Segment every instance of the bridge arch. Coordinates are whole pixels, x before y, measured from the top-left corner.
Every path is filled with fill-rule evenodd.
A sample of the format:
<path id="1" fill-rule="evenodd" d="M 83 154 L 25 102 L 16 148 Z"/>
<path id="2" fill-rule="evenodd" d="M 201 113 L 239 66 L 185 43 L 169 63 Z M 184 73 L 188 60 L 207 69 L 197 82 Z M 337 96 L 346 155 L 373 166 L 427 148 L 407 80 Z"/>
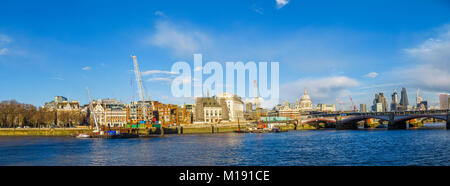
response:
<path id="1" fill-rule="evenodd" d="M 306 124 L 314 122 L 319 122 L 317 121 L 321 122 L 334 123 L 336 123 L 336 120 L 335 119 L 319 118 L 313 118 L 305 120 L 304 121 L 303 119 L 302 124 Z"/>
<path id="2" fill-rule="evenodd" d="M 363 120 L 370 119 L 379 119 L 383 121 L 389 121 L 389 116 L 385 116 L 369 115 L 366 115 L 362 116 L 358 116 L 347 118 L 342 120 L 342 123 L 355 123 Z"/>
<path id="3" fill-rule="evenodd" d="M 410 116 L 399 117 L 395 118 L 394 121 L 396 123 L 407 123 L 405 122 L 412 119 L 425 118 L 431 118 L 438 119 L 442 120 L 447 121 L 447 117 L 442 115 L 408 115 Z"/>
<path id="4" fill-rule="evenodd" d="M 313 126 L 318 129 L 321 128 L 336 128 L 336 120 L 333 118 L 309 118 L 311 119 L 302 120 L 301 124 L 304 125 L 308 125 Z"/>

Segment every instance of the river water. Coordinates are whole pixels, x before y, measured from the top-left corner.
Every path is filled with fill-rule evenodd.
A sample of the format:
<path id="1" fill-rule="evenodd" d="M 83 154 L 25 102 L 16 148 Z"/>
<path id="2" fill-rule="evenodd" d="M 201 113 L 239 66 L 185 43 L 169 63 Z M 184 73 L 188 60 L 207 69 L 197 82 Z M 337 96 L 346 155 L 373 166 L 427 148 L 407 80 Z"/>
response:
<path id="1" fill-rule="evenodd" d="M 378 166 L 391 165 L 418 165 L 422 166 L 433 165 L 450 166 L 450 130 L 440 129 L 429 129 L 425 130 L 328 130 L 294 131 L 279 133 L 253 134 L 238 134 L 232 133 L 222 134 L 168 135 L 164 137 L 129 139 L 81 139 L 66 137 L 0 137 L 0 165 L 98 165 L 102 166 L 117 165 L 225 165 L 310 166 L 333 166 L 374 165 Z"/>

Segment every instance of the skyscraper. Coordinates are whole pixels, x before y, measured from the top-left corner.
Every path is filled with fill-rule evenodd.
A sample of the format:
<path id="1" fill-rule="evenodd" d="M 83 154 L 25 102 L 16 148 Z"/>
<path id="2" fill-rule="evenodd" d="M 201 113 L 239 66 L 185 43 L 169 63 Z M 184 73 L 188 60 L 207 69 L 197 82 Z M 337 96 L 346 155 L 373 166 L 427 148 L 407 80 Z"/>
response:
<path id="1" fill-rule="evenodd" d="M 399 109 L 398 96 L 397 92 L 395 90 L 394 93 L 392 95 L 391 107 L 391 111 L 397 111 Z"/>
<path id="2" fill-rule="evenodd" d="M 448 109 L 449 107 L 449 94 L 445 93 L 441 93 L 440 95 L 439 93 L 439 97 L 440 109 Z"/>
<path id="3" fill-rule="evenodd" d="M 366 104 L 360 104 L 360 112 L 367 112 L 367 108 Z"/>
<path id="4" fill-rule="evenodd" d="M 400 103 L 402 111 L 403 110 L 408 110 L 408 106 L 409 104 L 407 95 L 406 88 L 403 87 L 401 93 L 401 98 Z"/>
<path id="5" fill-rule="evenodd" d="M 387 100 L 384 96 L 383 93 L 380 93 L 375 95 L 375 98 L 373 102 L 372 111 L 379 112 L 386 112 L 388 110 L 387 105 Z"/>

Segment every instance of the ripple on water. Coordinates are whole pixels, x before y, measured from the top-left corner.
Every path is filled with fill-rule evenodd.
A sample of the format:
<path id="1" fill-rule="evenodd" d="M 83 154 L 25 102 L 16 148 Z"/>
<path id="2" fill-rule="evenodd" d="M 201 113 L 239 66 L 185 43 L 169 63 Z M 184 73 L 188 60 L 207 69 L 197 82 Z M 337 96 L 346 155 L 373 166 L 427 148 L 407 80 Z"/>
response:
<path id="1" fill-rule="evenodd" d="M 294 131 L 283 133 L 255 134 L 233 134 L 171 135 L 160 138 L 128 139 L 105 140 L 101 139 L 87 139 L 44 137 L 0 137 L 0 165 L 156 165 L 276 165 L 296 166 L 307 165 L 319 166 L 336 165 L 375 165 L 379 166 L 390 165 L 450 165 L 449 130 L 387 130 L 367 131 L 363 130 L 347 131 L 325 130 L 316 130 L 312 131 Z"/>

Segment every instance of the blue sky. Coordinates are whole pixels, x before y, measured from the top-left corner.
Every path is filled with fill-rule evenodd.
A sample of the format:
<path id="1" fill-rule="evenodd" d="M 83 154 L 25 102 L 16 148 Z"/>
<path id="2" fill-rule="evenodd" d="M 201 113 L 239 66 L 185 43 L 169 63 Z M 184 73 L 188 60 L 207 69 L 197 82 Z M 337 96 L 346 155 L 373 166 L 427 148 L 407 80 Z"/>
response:
<path id="1" fill-rule="evenodd" d="M 325 103 L 349 106 L 349 96 L 353 97 L 356 104 L 363 103 L 370 105 L 376 92 L 384 92 L 389 99 L 394 89 L 400 92 L 401 87 L 407 87 L 410 103 L 414 102 L 416 89 L 420 88 L 422 96 L 432 105 L 437 105 L 438 92 L 450 92 L 450 1 L 355 1 L 245 0 L 143 1 L 45 1 L 0 0 L 0 100 L 14 99 L 39 106 L 57 94 L 86 103 L 88 99 L 85 87 L 90 87 L 93 98 L 115 98 L 125 101 L 133 100 L 136 90 L 130 54 L 137 55 L 143 75 L 144 86 L 150 97 L 168 103 L 180 104 L 190 100 L 173 98 L 170 93 L 170 81 L 175 75 L 167 73 L 174 62 L 181 61 L 193 62 L 192 53 L 203 53 L 204 63 L 212 60 L 221 62 L 234 61 L 280 61 L 280 100 L 295 101 L 303 92 L 304 87 L 308 88 L 313 104 Z"/>

